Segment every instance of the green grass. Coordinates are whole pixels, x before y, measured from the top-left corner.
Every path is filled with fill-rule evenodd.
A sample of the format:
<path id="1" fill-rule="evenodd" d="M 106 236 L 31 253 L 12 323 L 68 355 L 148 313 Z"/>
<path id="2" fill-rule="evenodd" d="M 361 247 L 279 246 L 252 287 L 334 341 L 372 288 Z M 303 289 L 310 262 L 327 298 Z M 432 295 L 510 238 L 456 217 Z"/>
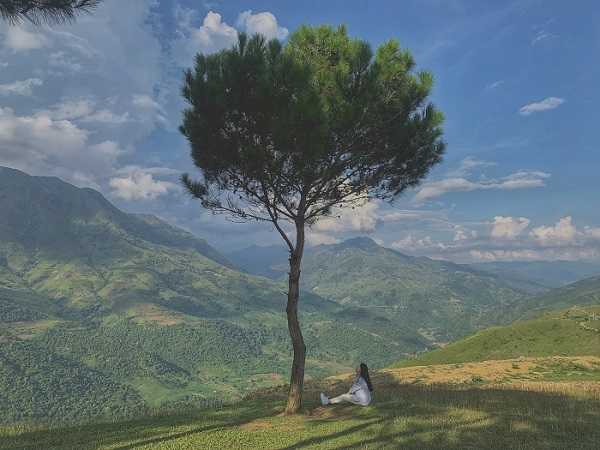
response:
<path id="1" fill-rule="evenodd" d="M 569 385 L 546 384 L 535 389 L 524 387 L 483 387 L 475 383 L 464 386 L 422 385 L 403 385 L 380 374 L 376 382 L 375 403 L 365 408 L 348 405 L 322 408 L 315 401 L 319 386 L 311 386 L 306 394 L 305 411 L 300 415 L 289 417 L 281 416 L 282 392 L 267 394 L 225 408 L 163 415 L 125 422 L 95 424 L 59 429 L 16 427 L 0 429 L 0 450 L 11 450 L 174 449 L 226 449 L 233 448 L 282 449 L 320 448 L 335 449 L 364 448 L 442 449 L 597 449 L 600 441 L 600 389 L 584 391 Z M 342 386 L 329 386 L 333 393 L 342 390 Z"/>
<path id="2" fill-rule="evenodd" d="M 499 360 L 523 357 L 560 356 L 576 356 L 581 355 L 600 356 L 600 333 L 592 328 L 595 323 L 594 314 L 600 315 L 600 305 L 590 307 L 576 307 L 563 311 L 549 313 L 537 319 L 526 321 L 519 321 L 507 326 L 490 328 L 436 350 L 425 353 L 414 359 L 399 362 L 395 367 L 404 367 L 422 365 L 462 363 L 489 360 Z"/>

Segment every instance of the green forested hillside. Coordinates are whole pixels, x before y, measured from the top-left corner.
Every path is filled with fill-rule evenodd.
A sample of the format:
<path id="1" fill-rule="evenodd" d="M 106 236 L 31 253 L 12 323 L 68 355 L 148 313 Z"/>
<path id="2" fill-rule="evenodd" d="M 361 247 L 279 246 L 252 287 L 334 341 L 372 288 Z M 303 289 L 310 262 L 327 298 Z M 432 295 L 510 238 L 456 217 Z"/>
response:
<path id="1" fill-rule="evenodd" d="M 545 311 L 564 309 L 576 305 L 596 305 L 600 304 L 600 275 L 575 282 L 565 286 L 551 290 L 528 299 L 524 302 L 516 307 L 512 313 L 512 317 L 516 319 L 521 318 L 531 318 L 539 315 Z"/>
<path id="2" fill-rule="evenodd" d="M 498 276 L 463 265 L 421 257 L 412 257 L 380 246 L 368 238 L 354 238 L 338 244 L 317 246 L 307 250 L 303 262 L 301 283 L 305 290 L 345 306 L 350 306 L 387 318 L 432 342 L 447 342 L 483 327 L 502 322 L 502 317 L 531 292 L 531 283 L 520 286 L 505 282 Z M 283 280 L 286 268 L 285 253 L 281 247 L 259 247 L 255 246 L 227 255 L 233 262 L 251 273 L 257 273 Z"/>
<path id="3" fill-rule="evenodd" d="M 308 253 L 303 268 L 303 285 L 306 290 L 344 305 L 352 305 L 388 317 L 393 317 L 395 321 L 437 341 L 446 342 L 462 336 L 472 331 L 498 322 L 498 313 L 509 310 L 526 295 L 522 292 L 512 288 L 496 277 L 448 262 L 407 256 L 393 250 L 381 247 L 369 238 L 356 238 L 339 244 L 318 246 Z"/>
<path id="4" fill-rule="evenodd" d="M 424 353 L 417 358 L 400 362 L 397 366 L 407 366 L 472 362 L 488 360 L 497 360 L 524 357 L 563 356 L 578 356 L 583 355 L 600 356 L 600 306 L 589 306 L 587 307 L 574 307 L 560 312 L 550 312 L 538 318 L 525 321 L 518 321 L 508 326 L 494 327 L 480 331 L 466 338 L 450 344 L 443 348 Z"/>
<path id="5" fill-rule="evenodd" d="M 14 170 L 0 168 L 0 218 L 0 341 L 2 345 L 0 383 L 1 421 L 26 420 L 68 420 L 80 417 L 125 414 L 168 401 L 195 401 L 201 398 L 236 398 L 251 389 L 285 381 L 291 361 L 285 314 L 285 284 L 235 271 L 229 262 L 208 244 L 153 217 L 127 214 L 115 208 L 96 191 L 76 188 L 55 178 L 31 177 Z M 381 366 L 430 344 L 388 318 L 348 308 L 306 292 L 302 298 L 301 313 L 308 349 L 308 376 L 320 376 L 345 370 L 363 358 Z"/>

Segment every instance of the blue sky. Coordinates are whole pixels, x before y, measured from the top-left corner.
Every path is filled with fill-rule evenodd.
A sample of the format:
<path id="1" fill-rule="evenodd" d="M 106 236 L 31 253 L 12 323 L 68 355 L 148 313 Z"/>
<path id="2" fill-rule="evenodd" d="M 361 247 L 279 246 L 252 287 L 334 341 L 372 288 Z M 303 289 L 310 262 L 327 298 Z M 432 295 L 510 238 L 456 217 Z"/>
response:
<path id="1" fill-rule="evenodd" d="M 108 0 L 91 16 L 81 17 L 76 24 L 51 27 L 0 26 L 0 163 L 37 175 L 55 175 L 77 185 L 97 188 L 122 209 L 156 214 L 203 237 L 224 252 L 252 244 L 277 244 L 281 238 L 266 224 L 234 224 L 206 212 L 184 195 L 176 180 L 182 171 L 192 171 L 186 143 L 177 130 L 183 105 L 180 95 L 181 75 L 196 52 L 211 52 L 232 45 L 238 31 L 259 32 L 284 40 L 301 24 L 346 24 L 350 34 L 369 41 L 374 47 L 393 37 L 412 52 L 419 67 L 433 72 L 436 82 L 432 99 L 446 115 L 445 136 L 448 146 L 446 158 L 417 189 L 405 193 L 395 204 L 370 203 L 337 220 L 325 219 L 309 232 L 310 244 L 329 243 L 357 235 L 369 235 L 382 244 L 407 253 L 461 261 L 561 259 L 600 259 L 600 210 L 598 206 L 600 150 L 597 139 L 600 67 L 600 4 L 592 1 L 465 1 L 454 0 L 374 1 L 276 1 Z"/>

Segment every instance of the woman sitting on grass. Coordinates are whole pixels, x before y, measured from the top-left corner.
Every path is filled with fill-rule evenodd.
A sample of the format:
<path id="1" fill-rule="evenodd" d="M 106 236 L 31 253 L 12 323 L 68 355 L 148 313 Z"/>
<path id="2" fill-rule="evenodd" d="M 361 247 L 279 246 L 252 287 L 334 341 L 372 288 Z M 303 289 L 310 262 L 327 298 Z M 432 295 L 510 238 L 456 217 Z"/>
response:
<path id="1" fill-rule="evenodd" d="M 370 380 L 367 364 L 362 363 L 356 369 L 357 378 L 348 392 L 333 398 L 329 399 L 324 393 L 320 392 L 320 399 L 323 406 L 330 404 L 335 404 L 344 402 L 348 402 L 363 406 L 369 405 L 372 399 L 373 387 Z"/>

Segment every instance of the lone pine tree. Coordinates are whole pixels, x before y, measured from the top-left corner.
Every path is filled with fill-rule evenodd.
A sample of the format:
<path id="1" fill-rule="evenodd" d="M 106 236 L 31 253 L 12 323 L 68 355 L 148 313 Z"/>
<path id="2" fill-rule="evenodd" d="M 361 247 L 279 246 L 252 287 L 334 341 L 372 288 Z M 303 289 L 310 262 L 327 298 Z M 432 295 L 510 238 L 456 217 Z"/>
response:
<path id="1" fill-rule="evenodd" d="M 250 37 L 241 33 L 235 47 L 211 55 L 197 54 L 193 69 L 186 71 L 183 94 L 188 103 L 180 130 L 190 142 L 192 159 L 199 172 L 197 180 L 184 173 L 182 182 L 192 196 L 214 213 L 223 213 L 238 221 L 264 221 L 272 224 L 289 248 L 289 277 L 286 313 L 293 350 L 293 360 L 286 414 L 296 413 L 301 407 L 306 350 L 298 317 L 299 285 L 306 230 L 320 219 L 342 208 L 377 199 L 391 201 L 409 187 L 415 186 L 442 157 L 445 145 L 441 138 L 443 116 L 428 99 L 434 81 L 430 72 L 416 71 L 413 57 L 394 40 L 383 43 L 374 54 L 367 42 L 349 37 L 345 27 L 303 27 L 293 33 L 286 44 L 257 35 Z"/>

